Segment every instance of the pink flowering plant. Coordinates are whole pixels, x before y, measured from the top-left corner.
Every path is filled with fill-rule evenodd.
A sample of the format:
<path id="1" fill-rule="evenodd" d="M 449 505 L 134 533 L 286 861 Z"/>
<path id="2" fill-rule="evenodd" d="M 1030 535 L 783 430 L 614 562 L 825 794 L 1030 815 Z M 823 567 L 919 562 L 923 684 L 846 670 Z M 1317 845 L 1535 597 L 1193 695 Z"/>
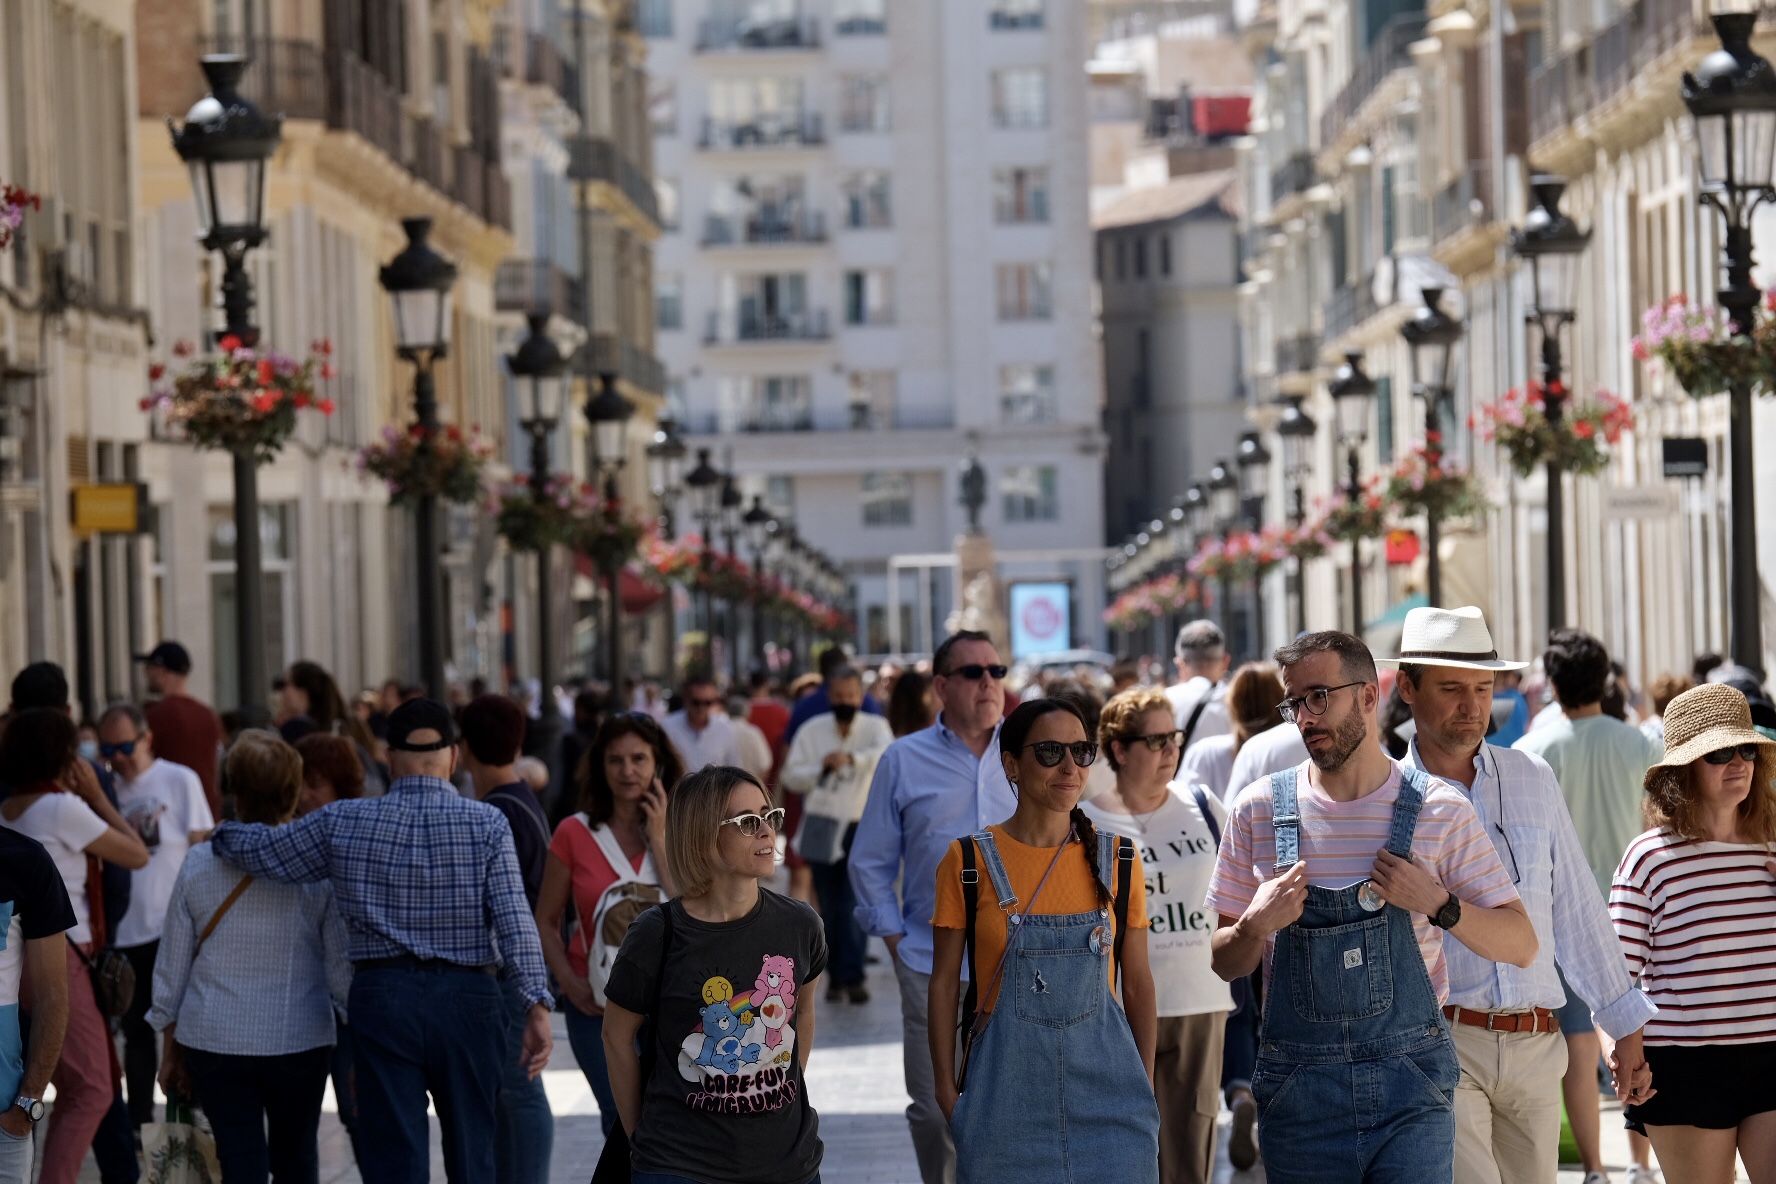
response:
<path id="1" fill-rule="evenodd" d="M 569 544 L 576 550 L 586 555 L 603 570 L 619 568 L 640 553 L 653 527 L 652 521 L 633 512 L 619 499 L 608 500 L 596 496 L 586 511 L 578 519 Z"/>
<path id="2" fill-rule="evenodd" d="M 356 460 L 358 470 L 385 481 L 391 505 L 412 504 L 428 494 L 456 504 L 472 504 L 483 497 L 483 475 L 494 448 L 474 427 L 467 432 L 453 424 L 428 429 L 416 423 L 404 430 L 391 426 L 384 429 L 379 440 L 359 450 Z"/>
<path id="3" fill-rule="evenodd" d="M 0 249 L 5 249 L 11 244 L 17 230 L 22 224 L 25 210 L 41 210 L 41 197 L 23 187 L 12 183 L 0 183 Z"/>
<path id="4" fill-rule="evenodd" d="M 1692 305 L 1684 294 L 1675 294 L 1642 314 L 1642 331 L 1632 342 L 1633 355 L 1638 361 L 1661 363 L 1692 398 L 1724 393 L 1737 383 L 1749 383 L 1768 395 L 1776 392 L 1776 292 L 1766 293 L 1750 337 L 1735 337 L 1725 309 Z"/>
<path id="5" fill-rule="evenodd" d="M 1319 558 L 1328 553 L 1336 541 L 1327 531 L 1326 522 L 1323 516 L 1307 520 L 1298 525 L 1265 527 L 1265 532 L 1271 539 L 1271 543 L 1284 554 L 1299 561 L 1307 561 Z"/>
<path id="6" fill-rule="evenodd" d="M 1319 510 L 1325 534 L 1337 542 L 1379 538 L 1387 530 L 1387 503 L 1383 493 L 1380 477 L 1370 477 L 1360 488 L 1360 492 L 1354 500 L 1341 488 L 1320 503 Z"/>
<path id="7" fill-rule="evenodd" d="M 576 537 L 582 522 L 594 512 L 596 499 L 593 487 L 566 474 L 551 474 L 538 491 L 524 474 L 499 487 L 492 500 L 497 532 L 517 551 L 539 551 L 551 546 L 570 544 Z"/>
<path id="8" fill-rule="evenodd" d="M 166 424 L 202 449 L 251 452 L 261 464 L 273 460 L 295 430 L 297 411 L 312 410 L 330 416 L 336 408 L 332 399 L 315 395 L 315 379 L 332 380 L 331 345 L 323 340 L 312 343 L 311 356 L 302 362 L 275 351 L 260 351 L 244 346 L 238 337 L 223 336 L 214 355 L 199 357 L 191 342 L 176 342 L 172 351 L 183 367 L 171 375 L 166 364 L 156 363 L 149 367 L 150 393 L 139 401 L 140 410 L 163 417 Z"/>
<path id="9" fill-rule="evenodd" d="M 1428 433 L 1425 444 L 1409 449 L 1387 477 L 1384 496 L 1404 517 L 1434 514 L 1440 518 L 1465 516 L 1477 512 L 1486 502 L 1477 482 L 1469 472 L 1449 462 L 1442 454 L 1440 437 L 1437 433 Z"/>
<path id="10" fill-rule="evenodd" d="M 1590 401 L 1566 404 L 1559 419 L 1551 421 L 1546 412 L 1549 395 L 1561 400 L 1568 394 L 1562 383 L 1551 384 L 1546 388 L 1534 382 L 1510 391 L 1497 402 L 1480 406 L 1469 424 L 1485 441 L 1497 443 L 1506 453 L 1515 472 L 1525 477 L 1551 462 L 1564 471 L 1585 476 L 1597 475 L 1608 466 L 1611 447 L 1619 443 L 1622 433 L 1633 428 L 1635 415 L 1626 400 L 1600 389 Z"/>
<path id="11" fill-rule="evenodd" d="M 1185 608 L 1198 599 L 1199 589 L 1196 582 L 1175 573 L 1167 573 L 1149 579 L 1124 591 L 1116 598 L 1105 612 L 1103 620 L 1114 629 L 1126 632 L 1136 631 Z"/>

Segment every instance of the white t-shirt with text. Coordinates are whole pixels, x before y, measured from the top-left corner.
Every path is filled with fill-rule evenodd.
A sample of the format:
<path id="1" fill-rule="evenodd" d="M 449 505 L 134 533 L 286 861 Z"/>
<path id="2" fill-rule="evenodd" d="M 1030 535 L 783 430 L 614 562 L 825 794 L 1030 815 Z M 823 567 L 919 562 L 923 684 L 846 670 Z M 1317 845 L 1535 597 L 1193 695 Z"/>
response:
<path id="1" fill-rule="evenodd" d="M 132 872 L 130 905 L 119 925 L 114 943 L 121 948 L 131 948 L 159 940 L 172 892 L 189 848 L 190 832 L 211 830 L 215 825 L 200 779 L 192 769 L 158 758 L 133 781 L 117 780 L 118 809 L 149 850 L 149 864 Z"/>

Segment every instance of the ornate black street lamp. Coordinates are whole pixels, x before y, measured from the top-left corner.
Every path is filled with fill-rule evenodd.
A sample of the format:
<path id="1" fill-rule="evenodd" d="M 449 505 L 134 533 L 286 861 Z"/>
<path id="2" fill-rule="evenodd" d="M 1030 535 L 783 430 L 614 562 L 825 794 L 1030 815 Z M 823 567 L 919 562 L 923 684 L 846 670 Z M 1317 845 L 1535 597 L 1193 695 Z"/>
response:
<path id="1" fill-rule="evenodd" d="M 1189 559 L 1196 553 L 1209 530 L 1210 497 L 1206 485 L 1199 481 L 1188 486 L 1177 504 L 1183 512 L 1186 530 L 1186 543 L 1183 549 L 1184 557 L 1180 566 L 1180 574 L 1188 574 Z M 1196 597 L 1190 607 L 1191 616 L 1198 617 L 1208 615 L 1207 598 L 1202 592 L 1202 586 L 1198 581 Z"/>
<path id="2" fill-rule="evenodd" d="M 1362 503 L 1361 450 L 1368 437 L 1370 420 L 1370 402 L 1376 391 L 1376 384 L 1364 371 L 1362 353 L 1352 351 L 1345 354 L 1345 362 L 1335 371 L 1328 388 L 1334 402 L 1337 423 L 1338 441 L 1346 450 L 1347 472 L 1345 490 L 1348 503 L 1353 509 Z M 1350 541 L 1351 587 L 1351 632 L 1360 638 L 1364 627 L 1361 541 L 1353 535 Z"/>
<path id="3" fill-rule="evenodd" d="M 614 519 L 622 513 L 619 478 L 627 459 L 628 428 L 635 406 L 617 390 L 617 377 L 609 372 L 598 375 L 598 393 L 588 399 L 583 411 L 590 428 L 590 467 L 592 475 L 600 482 L 605 513 Z M 597 558 L 606 582 L 608 597 L 605 662 L 607 679 L 613 695 L 620 695 L 623 679 L 620 576 L 626 556 L 613 545 L 601 547 Z"/>
<path id="4" fill-rule="evenodd" d="M 546 331 L 549 315 L 543 312 L 527 315 L 528 333 L 516 351 L 506 361 L 513 378 L 520 424 L 530 437 L 530 485 L 533 499 L 539 503 L 547 501 L 551 466 L 551 439 L 566 405 L 570 383 L 567 361 Z M 560 715 L 554 691 L 557 679 L 551 569 L 551 546 L 545 542 L 536 549 L 538 599 L 536 611 L 540 692 L 538 731 L 552 737 Z"/>
<path id="5" fill-rule="evenodd" d="M 1239 506 L 1239 484 L 1233 463 L 1226 459 L 1218 459 L 1211 468 L 1206 484 L 1215 531 L 1220 535 L 1224 544 L 1238 526 Z M 1224 565 L 1219 582 L 1219 611 L 1224 629 L 1232 631 L 1232 583 Z"/>
<path id="6" fill-rule="evenodd" d="M 1579 258 L 1591 237 L 1558 208 L 1566 182 L 1551 175 L 1536 175 L 1532 181 L 1533 202 L 1522 229 L 1513 236 L 1513 252 L 1528 263 L 1532 279 L 1532 303 L 1525 320 L 1538 328 L 1541 336 L 1541 379 L 1544 413 L 1551 425 L 1559 424 L 1567 394 L 1562 379 L 1561 331 L 1575 320 L 1576 282 Z M 1558 462 L 1550 457 L 1546 467 L 1547 625 L 1549 632 L 1566 624 L 1565 524 L 1563 474 Z"/>
<path id="7" fill-rule="evenodd" d="M 428 246 L 431 218 L 415 217 L 401 222 L 409 243 L 380 273 L 380 283 L 393 300 L 398 356 L 415 365 L 414 399 L 417 425 L 421 430 L 417 445 L 422 454 L 433 447 L 439 424 L 433 369 L 437 361 L 447 356 L 452 325 L 451 293 L 458 269 Z M 442 703 L 446 694 L 443 653 L 444 645 L 441 600 L 439 513 L 436 494 L 421 494 L 415 505 L 418 627 L 421 677 L 429 696 Z"/>
<path id="8" fill-rule="evenodd" d="M 1305 480 L 1312 467 L 1312 456 L 1318 425 L 1304 410 L 1300 396 L 1286 397 L 1283 412 L 1276 429 L 1280 439 L 1289 494 L 1288 516 L 1291 527 L 1298 529 L 1305 523 Z M 1297 636 L 1306 631 L 1305 612 L 1304 560 L 1294 559 L 1290 577 L 1293 606 L 1292 635 Z"/>
<path id="9" fill-rule="evenodd" d="M 1465 333 L 1461 322 L 1450 317 L 1442 308 L 1443 288 L 1436 286 L 1421 289 L 1422 306 L 1411 320 L 1403 325 L 1400 332 L 1410 347 L 1413 373 L 1413 393 L 1425 403 L 1425 452 L 1431 470 L 1441 469 L 1444 452 L 1442 432 L 1446 413 L 1453 419 L 1454 377 L 1453 365 L 1456 348 Z M 1434 504 L 1426 512 L 1427 596 L 1431 606 L 1442 605 L 1440 540 L 1441 512 Z"/>
<path id="10" fill-rule="evenodd" d="M 205 55 L 200 64 L 211 91 L 191 108 L 181 128 L 168 123 L 174 148 L 190 172 L 204 249 L 221 254 L 224 266 L 222 290 L 225 333 L 250 348 L 258 343 L 259 330 L 253 323 L 254 298 L 251 280 L 244 263 L 247 252 L 268 240 L 264 219 L 267 163 L 281 142 L 281 116 L 267 116 L 239 95 L 237 86 L 249 62 L 240 55 Z M 231 452 L 234 491 L 236 636 L 239 709 L 247 723 L 257 725 L 270 719 L 263 698 L 270 684 L 267 676 L 262 548 L 257 479 L 258 456 L 252 448 L 240 447 Z"/>
<path id="11" fill-rule="evenodd" d="M 1254 533 L 1263 530 L 1271 456 L 1257 431 L 1247 431 L 1241 436 L 1235 458 L 1240 489 L 1242 515 Z M 1256 655 L 1264 653 L 1265 618 L 1263 592 L 1263 576 L 1255 567 L 1251 581 L 1253 620 L 1251 631 L 1253 644 L 1250 652 Z"/>
<path id="12" fill-rule="evenodd" d="M 730 561 L 737 559 L 737 547 L 744 501 L 732 470 L 723 473 L 720 497 L 720 518 L 725 554 Z M 728 656 L 729 687 L 739 686 L 740 657 L 739 634 L 739 604 L 736 597 L 726 598 L 725 628 Z"/>
<path id="13" fill-rule="evenodd" d="M 751 612 L 751 625 L 753 645 L 759 670 L 769 669 L 764 622 L 764 597 L 762 589 L 767 577 L 767 553 L 774 539 L 775 519 L 764 506 L 761 495 L 755 494 L 750 505 L 740 519 L 746 542 L 760 589 L 754 597 Z"/>
<path id="14" fill-rule="evenodd" d="M 700 555 L 704 581 L 701 598 L 703 622 L 707 646 L 713 646 L 714 620 L 710 582 L 713 572 L 713 541 L 719 519 L 722 473 L 711 464 L 711 449 L 699 447 L 696 451 L 696 464 L 683 480 L 690 495 L 692 514 L 699 526 L 701 545 Z"/>
<path id="15" fill-rule="evenodd" d="M 1683 76 L 1682 97 L 1694 120 L 1702 201 L 1720 213 L 1725 223 L 1724 257 L 1725 283 L 1717 293 L 1736 337 L 1749 338 L 1754 329 L 1756 309 L 1763 294 L 1753 280 L 1752 220 L 1758 206 L 1776 199 L 1772 168 L 1776 160 L 1776 70 L 1750 47 L 1756 14 L 1736 11 L 1711 18 L 1723 47 L 1707 56 L 1694 73 Z M 1753 462 L 1752 389 L 1743 377 L 1730 385 L 1730 584 L 1731 650 L 1734 662 L 1755 669 L 1763 669 Z"/>
<path id="16" fill-rule="evenodd" d="M 678 501 L 684 492 L 684 462 L 688 450 L 678 433 L 675 419 L 668 413 L 660 416 L 654 435 L 645 448 L 650 490 L 658 503 L 660 528 L 664 538 L 669 541 L 675 538 Z M 677 617 L 674 592 L 669 587 L 664 598 L 665 636 L 669 682 L 677 682 Z"/>

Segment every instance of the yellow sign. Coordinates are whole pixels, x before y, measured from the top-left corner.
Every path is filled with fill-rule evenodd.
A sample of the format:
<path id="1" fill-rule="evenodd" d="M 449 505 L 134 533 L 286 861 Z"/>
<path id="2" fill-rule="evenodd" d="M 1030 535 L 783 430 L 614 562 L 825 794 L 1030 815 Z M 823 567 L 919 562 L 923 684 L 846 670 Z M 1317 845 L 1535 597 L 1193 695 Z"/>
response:
<path id="1" fill-rule="evenodd" d="M 72 510 L 71 514 L 73 530 L 86 534 L 131 534 L 140 532 L 140 506 L 142 498 L 142 486 L 132 483 L 76 485 L 71 492 Z"/>

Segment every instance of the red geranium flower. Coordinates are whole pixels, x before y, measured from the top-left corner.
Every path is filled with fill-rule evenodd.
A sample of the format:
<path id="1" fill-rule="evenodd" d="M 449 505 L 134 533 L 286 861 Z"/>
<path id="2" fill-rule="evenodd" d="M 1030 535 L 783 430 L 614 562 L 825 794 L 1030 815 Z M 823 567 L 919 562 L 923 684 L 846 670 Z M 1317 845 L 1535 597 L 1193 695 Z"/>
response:
<path id="1" fill-rule="evenodd" d="M 222 337 L 218 343 L 218 347 L 222 352 L 230 354 L 242 348 L 242 341 L 238 336 L 231 334 Z"/>
<path id="2" fill-rule="evenodd" d="M 336 405 L 334 400 L 330 398 L 323 398 L 316 403 L 316 408 L 324 415 L 329 416 L 334 413 Z"/>
<path id="3" fill-rule="evenodd" d="M 149 368 L 148 375 L 151 381 L 159 381 L 164 375 L 166 371 L 165 365 L 160 363 L 154 363 Z"/>

